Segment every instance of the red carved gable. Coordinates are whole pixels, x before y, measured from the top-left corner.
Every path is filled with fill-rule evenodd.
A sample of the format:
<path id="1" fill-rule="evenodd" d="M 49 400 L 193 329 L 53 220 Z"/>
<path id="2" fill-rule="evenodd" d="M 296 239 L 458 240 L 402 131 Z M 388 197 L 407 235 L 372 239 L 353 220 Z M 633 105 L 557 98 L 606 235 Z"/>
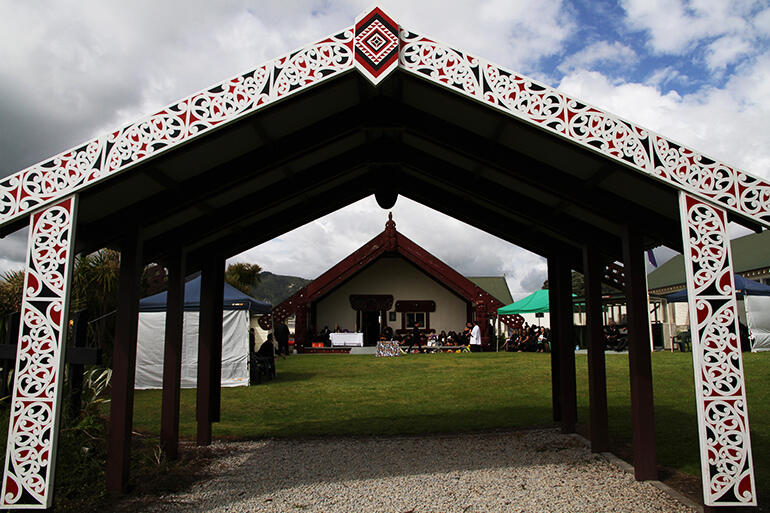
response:
<path id="1" fill-rule="evenodd" d="M 273 315 L 276 320 L 283 320 L 295 313 L 299 305 L 307 305 L 318 300 L 376 260 L 387 253 L 391 255 L 398 254 L 416 266 L 445 287 L 472 304 L 490 313 L 505 305 L 430 253 L 397 231 L 390 213 L 385 230 L 331 268 L 305 287 L 274 308 Z M 269 330 L 271 316 L 265 315 L 260 320 L 260 326 Z"/>

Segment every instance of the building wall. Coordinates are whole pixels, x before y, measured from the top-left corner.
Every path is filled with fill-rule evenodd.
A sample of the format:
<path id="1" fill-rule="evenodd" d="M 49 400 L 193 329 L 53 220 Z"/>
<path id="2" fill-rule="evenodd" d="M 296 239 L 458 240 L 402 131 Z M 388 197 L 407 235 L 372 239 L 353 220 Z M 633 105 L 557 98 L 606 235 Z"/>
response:
<path id="1" fill-rule="evenodd" d="M 430 327 L 438 332 L 442 330 L 461 330 L 465 327 L 467 313 L 466 302 L 422 272 L 402 257 L 383 257 L 369 267 L 346 282 L 337 289 L 316 303 L 316 326 L 319 331 L 326 325 L 333 330 L 337 324 L 342 329 L 356 331 L 356 312 L 350 305 L 349 296 L 353 294 L 389 294 L 394 296 L 393 310 L 395 312 L 395 302 L 401 300 L 433 300 L 436 304 L 436 311 L 430 313 L 429 321 Z M 396 330 L 401 327 L 401 313 L 397 313 L 396 321 L 387 324 Z"/>

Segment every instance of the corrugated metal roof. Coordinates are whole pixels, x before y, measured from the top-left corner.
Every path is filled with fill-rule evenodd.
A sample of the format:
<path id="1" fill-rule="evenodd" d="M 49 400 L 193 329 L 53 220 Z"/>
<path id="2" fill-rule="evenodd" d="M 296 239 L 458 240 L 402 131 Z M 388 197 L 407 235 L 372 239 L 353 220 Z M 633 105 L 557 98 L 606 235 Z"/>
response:
<path id="1" fill-rule="evenodd" d="M 475 284 L 480 287 L 500 301 L 505 305 L 513 303 L 512 297 L 506 281 L 505 277 L 500 276 L 472 277 L 467 275 L 466 278 Z"/>

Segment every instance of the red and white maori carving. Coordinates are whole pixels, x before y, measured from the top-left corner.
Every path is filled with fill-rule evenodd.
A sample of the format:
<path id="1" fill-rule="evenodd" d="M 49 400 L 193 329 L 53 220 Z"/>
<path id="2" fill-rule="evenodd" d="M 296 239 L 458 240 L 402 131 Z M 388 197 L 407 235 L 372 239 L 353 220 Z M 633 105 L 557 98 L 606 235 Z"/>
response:
<path id="1" fill-rule="evenodd" d="M 463 52 L 443 45 L 413 32 L 401 29 L 400 34 L 401 40 L 400 63 L 401 67 L 433 81 L 455 89 L 467 95 L 478 98 L 482 97 L 479 79 L 479 59 Z"/>
<path id="2" fill-rule="evenodd" d="M 278 99 L 305 89 L 339 73 L 353 68 L 353 28 L 349 27 L 339 33 L 284 56 L 183 99 L 142 120 L 85 143 L 80 146 L 0 180 L 0 226 L 46 204 L 51 203 L 81 189 L 222 125 L 248 115 Z"/>
<path id="3" fill-rule="evenodd" d="M 273 99 L 282 98 L 299 90 L 315 84 L 331 76 L 350 69 L 354 68 L 353 47 L 354 32 L 352 27 L 312 45 L 275 60 L 274 65 Z"/>
<path id="4" fill-rule="evenodd" d="M 66 341 L 69 284 L 73 255 L 76 197 L 72 196 L 33 215 L 31 219 L 27 261 L 15 371 L 15 379 L 11 407 L 7 448 L 0 507 L 46 508 L 51 505 L 59 414 L 58 404 L 61 390 L 63 364 L 62 349 Z"/>
<path id="5" fill-rule="evenodd" d="M 490 105 L 499 110 L 597 151 L 641 172 L 648 173 L 661 180 L 701 196 L 770 226 L 770 183 L 737 170 L 651 132 L 644 128 L 587 104 L 534 80 L 411 31 L 402 28 L 400 32 L 401 44 L 400 67 L 410 72 Z"/>
<path id="6" fill-rule="evenodd" d="M 743 370 L 739 337 L 736 300 L 727 227 L 727 216 L 723 209 L 681 191 L 680 199 L 693 349 L 694 375 L 698 413 L 704 500 L 706 505 L 755 505 L 756 499 Z"/>

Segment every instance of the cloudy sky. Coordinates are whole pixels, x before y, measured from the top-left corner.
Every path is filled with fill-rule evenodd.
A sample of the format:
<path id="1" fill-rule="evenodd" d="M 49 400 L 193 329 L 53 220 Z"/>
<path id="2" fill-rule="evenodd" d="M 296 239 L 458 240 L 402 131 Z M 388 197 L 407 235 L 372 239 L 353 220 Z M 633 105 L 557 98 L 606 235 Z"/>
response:
<path id="1" fill-rule="evenodd" d="M 450 1 L 383 0 L 382 5 L 404 26 L 528 75 L 759 176 L 770 178 L 770 8 L 766 0 L 628 0 L 619 2 L 502 0 Z M 356 16 L 370 6 L 370 0 L 194 1 L 164 2 L 150 1 L 116 2 L 78 1 L 0 2 L 0 176 L 4 176 L 152 112 L 173 101 L 351 24 Z M 466 275 L 506 275 L 515 300 L 538 287 L 545 278 L 545 262 L 537 256 L 401 197 L 393 211 L 399 230 Z M 381 230 L 387 217 L 370 197 L 244 253 L 237 260 L 255 262 L 271 272 L 314 278 Z M 0 241 L 0 271 L 22 266 L 27 235 L 18 233 Z M 662 258 L 671 253 L 664 248 L 655 252 Z"/>

